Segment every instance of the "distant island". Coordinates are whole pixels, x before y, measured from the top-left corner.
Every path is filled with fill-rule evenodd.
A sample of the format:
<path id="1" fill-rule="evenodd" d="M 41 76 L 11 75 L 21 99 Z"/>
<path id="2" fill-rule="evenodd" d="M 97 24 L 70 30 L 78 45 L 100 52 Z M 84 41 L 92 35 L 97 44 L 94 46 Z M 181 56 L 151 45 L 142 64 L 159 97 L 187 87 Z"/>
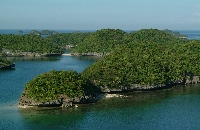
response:
<path id="1" fill-rule="evenodd" d="M 40 56 L 57 55 L 61 55 L 63 52 L 62 48 L 57 44 L 47 40 L 48 39 L 45 39 L 40 36 L 35 35 L 31 34 L 23 35 L 15 35 L 11 34 L 5 35 L 6 34 L 1 34 L 0 37 L 0 56 Z"/>
<path id="2" fill-rule="evenodd" d="M 65 107 L 72 106 L 77 103 L 84 103 L 93 102 L 97 100 L 100 94 L 105 93 L 118 93 L 148 90 L 154 90 L 166 88 L 181 84 L 188 84 L 199 83 L 200 69 L 200 40 L 191 40 L 183 39 L 161 30 L 155 29 L 143 29 L 139 31 L 128 34 L 120 30 L 104 29 L 88 35 L 76 46 L 72 52 L 81 54 L 86 53 L 103 53 L 103 58 L 92 64 L 81 73 L 78 73 L 74 71 L 56 71 L 54 70 L 40 75 L 27 83 L 23 92 L 19 100 L 19 104 L 21 107 L 32 106 L 61 106 Z"/>
<path id="3" fill-rule="evenodd" d="M 59 34 L 59 33 L 55 31 L 45 30 L 40 31 L 42 32 L 35 30 L 31 30 L 33 31 L 29 32 L 29 34 L 37 35 L 41 35 L 39 36 L 44 35 L 50 35 L 48 36 L 52 35 Z"/>

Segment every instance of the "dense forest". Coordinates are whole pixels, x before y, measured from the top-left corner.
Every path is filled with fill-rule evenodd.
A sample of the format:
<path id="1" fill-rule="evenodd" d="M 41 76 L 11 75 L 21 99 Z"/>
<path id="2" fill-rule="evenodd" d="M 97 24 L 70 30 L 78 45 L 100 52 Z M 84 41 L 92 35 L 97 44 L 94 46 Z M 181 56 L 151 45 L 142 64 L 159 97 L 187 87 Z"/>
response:
<path id="1" fill-rule="evenodd" d="M 182 37 L 183 36 L 179 33 L 168 30 L 158 31 L 160 32 L 154 31 L 157 29 L 143 29 L 139 31 L 135 31 L 130 33 L 125 32 L 119 29 L 102 29 L 92 33 L 81 42 L 73 49 L 71 53 L 77 55 L 99 55 L 97 54 L 105 55 L 109 53 L 117 46 L 125 43 L 125 44 L 133 41 L 138 42 L 156 42 L 159 44 L 168 44 L 174 42 L 178 42 L 176 43 L 187 41 L 187 39 L 183 39 L 181 41 L 179 37 Z"/>
<path id="2" fill-rule="evenodd" d="M 67 97 L 71 98 L 75 97 L 79 97 L 80 98 L 84 96 L 91 95 L 93 91 L 93 89 L 87 80 L 83 79 L 80 75 L 80 74 L 74 71 L 58 71 L 52 70 L 49 72 L 47 72 L 43 74 L 39 75 L 32 80 L 26 84 L 25 90 L 23 94 L 23 96 L 27 96 L 26 97 L 35 99 L 37 101 L 47 101 L 52 100 L 59 99 L 59 97 L 63 95 L 67 95 Z"/>
<path id="3" fill-rule="evenodd" d="M 119 29 L 102 29 L 97 31 L 93 33 L 92 33 L 87 37 L 79 44 L 72 50 L 72 53 L 76 53 L 80 54 L 85 53 L 101 53 L 105 54 L 109 53 L 113 48 L 115 48 L 117 45 L 128 42 L 126 40 L 126 35 L 128 35 L 129 34 Z"/>
<path id="4" fill-rule="evenodd" d="M 91 34 L 90 32 L 75 32 L 71 33 L 63 33 L 51 35 L 47 37 L 46 36 L 47 41 L 51 42 L 56 43 L 60 46 L 62 47 L 66 47 L 66 45 L 72 45 L 70 46 L 74 47 L 79 44 L 82 43 L 85 38 Z"/>
<path id="5" fill-rule="evenodd" d="M 0 37 L 0 47 L 2 51 L 2 55 L 7 55 L 9 53 L 13 53 L 14 55 L 18 53 L 25 52 L 43 53 L 62 53 L 62 51 L 60 47 L 56 44 L 52 42 L 47 41 L 46 39 L 41 37 L 42 36 L 32 35 L 15 35 L 11 34 L 9 35 L 1 34 Z"/>
<path id="6" fill-rule="evenodd" d="M 148 30 L 142 30 L 132 34 L 132 41 L 117 47 L 118 48 L 113 49 L 110 55 L 104 57 L 104 59 L 98 61 L 90 66 L 82 72 L 82 76 L 91 80 L 95 85 L 103 88 L 104 89 L 111 88 L 120 89 L 125 87 L 131 89 L 141 88 L 141 85 L 146 86 L 146 88 L 151 88 L 161 86 L 165 86 L 169 84 L 173 84 L 179 82 L 183 82 L 192 75 L 199 75 L 200 70 L 199 57 L 200 41 L 195 40 L 191 41 L 183 40 L 175 37 L 162 31 L 154 29 Z"/>
<path id="7" fill-rule="evenodd" d="M 120 30 L 104 29 L 93 33 L 88 36 L 72 51 L 75 52 L 82 47 L 82 52 L 78 53 L 93 51 L 98 52 L 109 52 L 109 54 L 92 64 L 81 73 L 80 74 L 82 80 L 87 81 L 88 86 L 80 91 L 79 92 L 76 82 L 72 88 L 66 83 L 69 81 L 64 78 L 73 78 L 73 81 L 78 82 L 77 78 L 70 75 L 61 75 L 64 77 L 54 78 L 37 77 L 31 81 L 26 85 L 25 90 L 29 93 L 32 93 L 28 96 L 37 100 L 46 97 L 49 99 L 57 99 L 56 94 L 55 85 L 59 91 L 62 91 L 69 96 L 74 97 L 81 95 L 84 93 L 103 92 L 143 89 L 152 89 L 169 85 L 174 85 L 178 83 L 184 84 L 188 80 L 192 80 L 194 76 L 200 76 L 200 66 L 199 62 L 200 56 L 200 40 L 191 40 L 183 39 L 161 30 L 153 29 L 144 29 L 136 32 L 126 33 Z M 50 98 L 47 96 L 36 96 L 41 94 L 43 95 L 48 93 L 53 93 L 54 96 Z M 65 87 L 70 89 L 59 90 L 65 83 Z M 47 81 L 50 82 L 49 87 L 45 89 Z M 66 93 L 72 91 L 72 95 Z M 55 71 L 49 73 L 54 75 Z M 99 51 L 96 47 L 100 47 Z M 199 78 L 195 82 L 199 82 Z"/>

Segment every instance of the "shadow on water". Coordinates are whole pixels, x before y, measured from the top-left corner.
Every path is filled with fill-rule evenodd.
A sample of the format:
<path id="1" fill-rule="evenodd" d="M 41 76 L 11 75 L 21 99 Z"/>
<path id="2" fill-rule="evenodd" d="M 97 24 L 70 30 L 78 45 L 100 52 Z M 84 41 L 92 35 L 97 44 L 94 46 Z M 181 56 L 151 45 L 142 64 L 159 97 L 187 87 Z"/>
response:
<path id="1" fill-rule="evenodd" d="M 96 104 L 92 106 L 94 108 L 92 109 L 101 110 L 115 109 L 134 108 L 139 109 L 153 106 L 156 104 L 158 104 L 170 99 L 171 98 L 173 98 L 177 96 L 186 95 L 196 95 L 200 94 L 200 86 L 199 84 L 195 84 L 197 85 L 175 86 L 171 88 L 161 90 L 149 91 L 142 91 L 126 93 L 122 93 L 120 97 L 106 98 L 99 100 Z"/>
<path id="2" fill-rule="evenodd" d="M 76 128 L 80 127 L 75 125 L 83 119 L 87 110 L 83 108 L 78 108 L 71 107 L 73 108 L 64 108 L 66 109 L 58 108 L 26 108 L 28 109 L 21 108 L 20 107 L 19 112 L 21 116 L 26 123 L 25 123 L 28 128 L 31 129 L 38 129 L 36 128 L 45 129 L 69 129 L 69 128 L 75 126 Z"/>
<path id="3" fill-rule="evenodd" d="M 10 71 L 14 71 L 16 69 L 14 68 L 3 68 L 5 69 L 0 69 L 0 73 L 3 72 Z"/>
<path id="4" fill-rule="evenodd" d="M 155 112 L 158 111 L 165 115 L 166 110 L 171 117 L 173 115 L 173 111 L 171 111 L 171 105 L 176 108 L 173 104 L 169 104 L 173 101 L 178 101 L 180 97 L 181 104 L 183 99 L 181 97 L 186 98 L 183 96 L 194 95 L 200 95 L 200 85 L 188 85 L 186 86 L 177 86 L 167 89 L 154 91 L 136 92 L 121 94 L 125 97 L 120 97 L 106 98 L 102 99 L 95 103 L 91 104 L 87 104 L 81 105 L 77 108 L 73 107 L 64 109 L 60 108 L 37 108 L 19 109 L 20 114 L 24 121 L 27 127 L 31 129 L 38 129 L 36 128 L 45 129 L 49 129 L 47 128 L 54 129 L 56 128 L 61 129 L 76 129 L 89 128 L 87 129 L 97 128 L 108 129 L 112 123 L 112 128 L 120 128 L 124 126 L 129 126 L 127 128 L 141 127 L 142 121 L 146 121 L 150 123 L 148 125 L 152 124 L 151 117 L 152 115 L 153 120 L 160 118 L 164 120 L 169 118 L 167 117 L 159 116 L 159 113 Z M 134 124 L 134 122 L 138 122 L 140 124 Z M 175 109 L 177 114 L 179 110 Z M 164 113 L 161 112 L 164 111 Z"/>

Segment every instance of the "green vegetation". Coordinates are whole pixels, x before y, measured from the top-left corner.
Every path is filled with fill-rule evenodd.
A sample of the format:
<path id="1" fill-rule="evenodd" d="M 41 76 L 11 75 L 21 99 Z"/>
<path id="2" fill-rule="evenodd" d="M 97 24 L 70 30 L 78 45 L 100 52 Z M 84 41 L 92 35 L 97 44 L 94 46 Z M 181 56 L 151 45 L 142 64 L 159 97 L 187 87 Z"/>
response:
<path id="1" fill-rule="evenodd" d="M 177 31 L 173 31 L 166 29 L 162 31 L 166 32 L 165 33 L 169 34 L 178 38 L 185 38 L 183 37 L 187 38 L 187 36 L 186 35 L 182 35 Z"/>
<path id="2" fill-rule="evenodd" d="M 28 98 L 32 98 L 37 101 L 47 101 L 59 99 L 59 96 L 62 95 L 66 95 L 70 98 L 79 97 L 79 98 L 83 96 L 90 95 L 94 91 L 90 84 L 85 79 L 81 78 L 80 74 L 74 71 L 59 71 L 51 70 L 51 71 L 47 73 L 47 72 L 38 76 L 32 80 L 27 83 L 25 87 L 25 93 Z"/>
<path id="3" fill-rule="evenodd" d="M 65 47 L 67 45 L 71 45 L 75 46 L 83 42 L 83 41 L 90 33 L 75 32 L 73 33 L 65 33 L 57 34 L 46 37 L 46 39 L 50 42 L 56 43 L 60 46 Z"/>
<path id="4" fill-rule="evenodd" d="M 136 31 L 132 32 L 129 34 L 121 30 L 117 29 L 104 29 L 100 30 L 90 34 L 89 36 L 85 38 L 83 42 L 81 42 L 78 46 L 73 49 L 71 53 L 77 53 L 81 54 L 90 53 L 99 53 L 106 54 L 112 51 L 115 47 L 120 45 L 122 44 L 126 44 L 133 41 L 136 42 L 140 42 L 149 43 L 154 42 L 159 44 L 163 44 L 163 45 L 167 44 L 182 43 L 188 40 L 183 39 L 182 41 L 178 36 L 181 36 L 179 32 L 179 35 L 175 32 L 171 31 L 171 33 L 166 33 L 166 30 L 162 31 L 160 31 L 156 29 L 143 29 L 139 31 Z"/>
<path id="5" fill-rule="evenodd" d="M 154 29 L 145 29 L 128 34 L 120 30 L 104 29 L 90 34 L 86 37 L 80 40 L 80 44 L 72 52 L 84 53 L 95 52 L 100 53 L 109 52 L 110 54 L 97 61 L 84 70 L 80 75 L 74 71 L 53 71 L 38 76 L 27 84 L 25 88 L 28 97 L 39 101 L 43 100 L 45 101 L 55 99 L 57 99 L 60 94 L 64 94 L 70 97 L 80 97 L 85 95 L 89 95 L 97 90 L 95 87 L 103 91 L 107 89 L 134 89 L 143 86 L 151 86 L 151 88 L 160 85 L 160 86 L 178 83 L 185 83 L 185 80 L 194 76 L 200 76 L 200 66 L 199 62 L 200 56 L 200 40 L 193 40 L 181 39 L 178 37 L 160 30 Z M 65 37 L 64 35 L 55 35 L 50 38 L 56 39 L 56 37 L 63 37 L 61 39 Z M 58 41 L 63 44 L 62 40 Z"/>
<path id="6" fill-rule="evenodd" d="M 0 57 L 0 69 L 3 68 L 9 68 L 13 67 L 13 62 L 5 60 Z"/>
<path id="7" fill-rule="evenodd" d="M 172 33 L 166 33 L 164 29 L 164 31 L 161 31 L 157 29 L 143 29 L 134 33 L 130 33 L 129 37 L 130 41 L 138 42 L 143 43 L 153 43 L 165 45 L 169 46 L 170 44 L 174 45 L 172 44 L 180 43 L 184 43 L 188 40 L 184 39 L 181 39 L 175 35 L 173 35 L 173 30 L 172 32 L 171 30 Z"/>
<path id="8" fill-rule="evenodd" d="M 199 75 L 200 69 L 199 58 L 200 60 L 200 41 L 190 41 L 182 40 L 171 35 L 165 33 L 161 31 L 154 29 L 148 30 L 142 30 L 132 34 L 132 42 L 119 46 L 112 51 L 110 55 L 104 57 L 104 59 L 98 61 L 91 65 L 82 72 L 82 76 L 88 79 L 98 87 L 110 88 L 114 88 L 118 89 L 125 86 L 125 87 L 134 88 L 136 84 L 143 85 L 148 85 L 153 86 L 161 84 L 165 84 L 174 83 L 185 80 L 189 75 Z"/>
<path id="9" fill-rule="evenodd" d="M 85 38 L 83 42 L 82 42 L 76 47 L 72 50 L 72 53 L 103 53 L 107 53 L 111 51 L 113 49 L 118 45 L 127 42 L 125 42 L 126 40 L 125 35 L 126 37 L 127 33 L 121 30 L 117 29 L 118 30 L 112 29 L 102 29 L 90 34 L 89 36 Z"/>
<path id="10" fill-rule="evenodd" d="M 0 36 L 0 47 L 3 49 L 4 53 L 10 53 L 27 52 L 44 53 L 62 53 L 62 51 L 60 47 L 56 44 L 52 42 L 47 41 L 46 39 L 41 37 L 42 36 L 32 35 L 11 35 L 13 34 L 7 35 L 3 34 L 1 35 Z"/>

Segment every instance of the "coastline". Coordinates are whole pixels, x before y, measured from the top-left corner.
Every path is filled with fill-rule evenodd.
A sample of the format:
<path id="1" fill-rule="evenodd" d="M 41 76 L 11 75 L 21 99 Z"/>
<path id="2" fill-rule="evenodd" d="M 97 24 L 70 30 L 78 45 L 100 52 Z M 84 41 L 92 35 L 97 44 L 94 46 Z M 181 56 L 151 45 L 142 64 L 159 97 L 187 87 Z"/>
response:
<path id="1" fill-rule="evenodd" d="M 146 87 L 134 89 L 135 88 L 129 89 L 126 86 L 126 89 L 114 89 L 112 90 L 107 88 L 106 91 L 101 91 L 100 93 L 96 93 L 94 96 L 90 97 L 85 96 L 87 97 L 77 98 L 79 97 L 71 98 L 63 98 L 66 96 L 64 96 L 61 98 L 60 99 L 43 102 L 35 102 L 34 100 L 30 99 L 29 99 L 25 96 L 21 96 L 18 103 L 18 107 L 20 108 L 24 108 L 41 107 L 60 107 L 64 108 L 71 107 L 78 107 L 77 104 L 85 104 L 98 102 L 99 100 L 107 98 L 113 98 L 115 97 L 120 98 L 124 98 L 128 96 L 124 95 L 123 94 L 131 92 L 141 92 L 150 91 L 161 90 L 173 87 L 179 85 L 193 84 L 197 84 L 200 83 L 199 76 L 194 76 L 189 80 L 189 79 L 180 81 L 175 83 L 163 85 L 156 85 L 156 87 L 154 88 L 150 87 Z M 137 85 L 139 86 L 138 83 Z"/>
<path id="2" fill-rule="evenodd" d="M 95 98 L 93 102 L 89 102 L 91 103 L 94 103 L 102 99 L 106 99 L 118 97 L 117 98 L 119 97 L 122 98 L 129 97 L 121 94 L 115 94 L 101 93 L 102 94 L 98 94 Z M 18 103 L 18 108 L 24 109 L 28 108 L 32 108 L 45 107 L 49 107 L 49 106 L 33 105 L 35 106 L 31 105 L 33 106 L 29 105 L 19 105 Z M 76 104 L 80 104 L 78 103 L 71 103 L 73 104 L 67 107 L 78 107 L 78 105 Z M 63 104 L 61 105 L 59 106 L 59 108 L 60 107 L 64 108 Z M 80 103 L 81 104 L 89 104 L 87 102 L 85 103 Z M 53 106 L 51 107 L 58 107 L 58 106 Z"/>
<path id="3" fill-rule="evenodd" d="M 25 56 L 34 57 L 49 56 L 58 56 L 63 54 L 61 53 L 42 53 L 28 52 L 20 52 L 18 53 L 7 53 L 2 55 L 2 57 L 21 57 Z"/>

